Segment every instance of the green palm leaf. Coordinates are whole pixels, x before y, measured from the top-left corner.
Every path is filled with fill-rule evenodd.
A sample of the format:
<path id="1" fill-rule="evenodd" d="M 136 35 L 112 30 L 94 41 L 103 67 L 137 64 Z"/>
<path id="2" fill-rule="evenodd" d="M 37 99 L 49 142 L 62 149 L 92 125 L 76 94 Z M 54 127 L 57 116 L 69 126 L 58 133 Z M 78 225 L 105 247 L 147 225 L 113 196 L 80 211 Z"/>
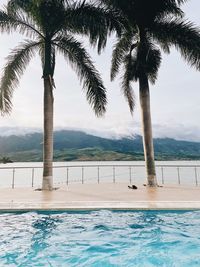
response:
<path id="1" fill-rule="evenodd" d="M 191 23 L 180 19 L 175 19 L 173 20 L 167 20 L 153 23 L 155 24 L 151 27 L 150 31 L 152 34 L 153 38 L 154 38 L 159 41 L 160 44 L 166 45 L 169 47 L 174 45 L 176 49 L 180 51 L 182 56 L 190 65 L 196 67 L 199 71 L 200 69 L 200 30 Z"/>
<path id="2" fill-rule="evenodd" d="M 151 23 L 154 18 L 160 18 L 169 14 L 175 16 L 180 17 L 184 16 L 182 10 L 178 7 L 184 2 L 186 2 L 186 0 L 153 0 L 154 1 L 138 0 L 98 0 L 99 2 L 104 4 L 108 7 L 116 9 L 120 11 L 123 15 L 125 17 L 128 19 L 129 23 L 142 23 L 144 26 L 144 23 L 147 27 L 149 23 Z"/>
<path id="3" fill-rule="evenodd" d="M 119 68 L 122 63 L 124 59 L 124 58 L 132 45 L 132 42 L 134 38 L 137 33 L 133 34 L 133 32 L 131 31 L 126 31 L 122 36 L 121 38 L 118 38 L 117 42 L 114 47 L 112 55 L 111 72 L 111 80 L 114 80 L 119 70 Z"/>
<path id="4" fill-rule="evenodd" d="M 91 3 L 86 3 L 84 1 L 82 2 L 75 3 L 68 8 L 66 12 L 66 24 L 64 25 L 70 32 L 74 32 L 82 34 L 89 36 L 90 43 L 93 45 L 97 45 L 99 53 L 106 46 L 107 38 L 111 33 L 116 32 L 119 36 L 125 24 L 125 21 L 123 17 L 119 15 L 119 13 L 115 10 L 108 9 L 104 7 L 101 7 Z"/>
<path id="5" fill-rule="evenodd" d="M 4 114 L 10 112 L 12 107 L 11 100 L 13 93 L 14 89 L 18 86 L 20 77 L 22 76 L 29 62 L 34 55 L 35 50 L 38 49 L 41 43 L 40 42 L 26 41 L 14 49 L 8 57 L 6 58 L 7 62 L 4 68 L 0 87 L 0 110 L 2 114 Z"/>
<path id="6" fill-rule="evenodd" d="M 60 53 L 63 54 L 66 59 L 70 63 L 72 67 L 76 72 L 80 80 L 83 84 L 83 88 L 86 89 L 86 94 L 88 102 L 91 104 L 97 116 L 101 116 L 105 111 L 106 100 L 106 96 L 105 92 L 106 92 L 99 74 L 95 68 L 89 56 L 86 51 L 80 43 L 73 38 L 74 37 L 68 36 L 70 37 L 61 37 L 55 40 L 54 43 Z"/>
<path id="7" fill-rule="evenodd" d="M 122 91 L 127 102 L 128 102 L 129 108 L 131 113 L 133 113 L 135 104 L 135 99 L 131 84 L 131 82 L 133 79 L 134 75 L 134 71 L 133 71 L 135 64 L 134 60 L 131 55 L 129 55 L 125 57 L 124 62 L 124 73 L 122 79 L 121 88 L 122 86 Z"/>
<path id="8" fill-rule="evenodd" d="M 39 37 L 43 37 L 42 33 L 40 31 L 35 23 L 31 18 L 31 17 L 26 15 L 22 12 L 19 12 L 15 14 L 11 14 L 11 13 L 4 11 L 0 11 L 0 31 L 3 32 L 10 33 L 17 30 L 20 32 L 18 33 L 24 34 L 28 37 L 32 38 Z"/>

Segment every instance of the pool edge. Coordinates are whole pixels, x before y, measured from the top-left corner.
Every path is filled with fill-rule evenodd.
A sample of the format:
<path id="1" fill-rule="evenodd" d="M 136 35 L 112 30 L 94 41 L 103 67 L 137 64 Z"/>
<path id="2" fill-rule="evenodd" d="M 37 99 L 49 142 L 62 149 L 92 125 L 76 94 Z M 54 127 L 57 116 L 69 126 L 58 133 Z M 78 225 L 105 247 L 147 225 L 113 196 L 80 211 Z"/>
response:
<path id="1" fill-rule="evenodd" d="M 105 209 L 112 210 L 200 210 L 200 201 L 136 201 L 132 202 L 106 201 L 71 201 L 69 202 L 58 202 L 52 203 L 46 202 L 34 203 L 28 202 L 30 203 L 24 202 L 26 203 L 18 202 L 0 202 L 0 212 L 11 211 L 85 211 Z"/>

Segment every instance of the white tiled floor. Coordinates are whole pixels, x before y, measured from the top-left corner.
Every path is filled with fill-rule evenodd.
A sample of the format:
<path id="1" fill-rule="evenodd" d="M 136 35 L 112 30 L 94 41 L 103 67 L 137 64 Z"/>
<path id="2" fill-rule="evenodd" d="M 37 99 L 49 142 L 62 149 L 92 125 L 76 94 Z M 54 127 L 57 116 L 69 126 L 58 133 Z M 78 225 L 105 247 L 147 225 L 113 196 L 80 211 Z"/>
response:
<path id="1" fill-rule="evenodd" d="M 47 191 L 36 191 L 33 189 L 22 188 L 12 189 L 0 189 L 0 210 L 46 210 L 87 209 L 132 209 L 200 209 L 200 187 L 192 187 L 170 186 L 170 185 L 160 188 L 153 189 L 142 186 L 139 186 L 137 190 L 132 190 L 128 189 L 128 185 L 124 183 L 118 183 L 116 184 L 85 184 L 81 185 L 79 184 L 62 187 L 57 190 L 49 192 Z"/>

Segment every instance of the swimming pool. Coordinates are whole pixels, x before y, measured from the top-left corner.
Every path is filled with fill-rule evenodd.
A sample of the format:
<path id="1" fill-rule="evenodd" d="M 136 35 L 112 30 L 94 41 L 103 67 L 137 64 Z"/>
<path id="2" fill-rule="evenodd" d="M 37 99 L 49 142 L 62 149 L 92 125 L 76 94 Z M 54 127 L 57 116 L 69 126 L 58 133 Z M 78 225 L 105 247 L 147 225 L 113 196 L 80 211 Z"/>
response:
<path id="1" fill-rule="evenodd" d="M 30 266 L 77 267 L 112 267 L 117 266 L 128 267 L 144 267 L 159 266 L 187 267 L 200 266 L 200 211 L 119 211 L 99 210 L 101 211 L 81 212 L 49 212 L 3 213 L 0 214 L 0 266 L 15 266 L 26 267 Z"/>

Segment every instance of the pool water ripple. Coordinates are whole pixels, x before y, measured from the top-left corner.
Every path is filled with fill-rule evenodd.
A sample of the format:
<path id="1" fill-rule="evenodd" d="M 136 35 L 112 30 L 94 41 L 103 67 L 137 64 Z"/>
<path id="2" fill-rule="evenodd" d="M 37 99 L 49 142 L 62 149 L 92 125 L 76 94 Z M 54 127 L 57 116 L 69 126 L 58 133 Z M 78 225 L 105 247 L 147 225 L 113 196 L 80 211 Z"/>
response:
<path id="1" fill-rule="evenodd" d="M 26 267 L 30 266 L 77 267 L 110 267 L 114 266 L 131 267 L 150 267 L 154 266 L 173 267 L 191 267 L 200 266 L 200 211 L 187 211 L 183 212 L 167 211 L 117 211 L 99 210 L 101 211 L 81 212 L 47 212 L 7 213 L 0 214 L 0 267 L 6 266 L 11 267 L 15 266 Z"/>

